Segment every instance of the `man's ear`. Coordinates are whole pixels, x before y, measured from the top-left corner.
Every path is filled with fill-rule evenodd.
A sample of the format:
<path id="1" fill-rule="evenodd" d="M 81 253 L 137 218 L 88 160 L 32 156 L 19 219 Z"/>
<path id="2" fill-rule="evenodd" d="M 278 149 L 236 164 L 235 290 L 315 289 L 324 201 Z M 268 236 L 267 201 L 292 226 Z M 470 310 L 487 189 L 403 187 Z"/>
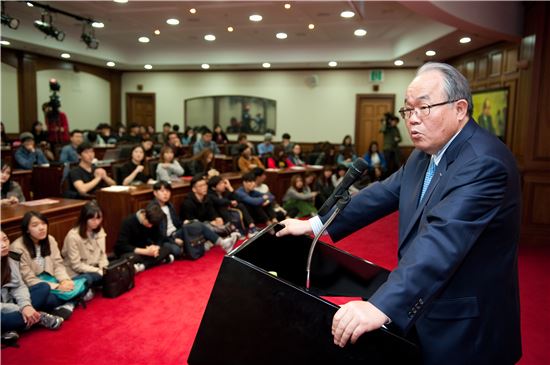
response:
<path id="1" fill-rule="evenodd" d="M 468 105 L 468 103 L 465 99 L 461 99 L 456 102 L 456 108 L 457 116 L 458 120 L 461 120 L 467 117 Z"/>

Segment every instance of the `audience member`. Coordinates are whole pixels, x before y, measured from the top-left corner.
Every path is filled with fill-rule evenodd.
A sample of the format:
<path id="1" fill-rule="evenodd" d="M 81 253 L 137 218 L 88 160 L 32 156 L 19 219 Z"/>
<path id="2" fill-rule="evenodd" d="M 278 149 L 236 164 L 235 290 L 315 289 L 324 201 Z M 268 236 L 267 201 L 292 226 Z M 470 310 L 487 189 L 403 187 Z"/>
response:
<path id="1" fill-rule="evenodd" d="M 170 131 L 171 133 L 172 131 L 172 127 L 170 123 L 166 122 L 163 124 L 162 131 L 156 136 L 157 138 L 157 143 L 162 144 L 167 144 L 169 143 L 169 139 L 168 139 Z"/>
<path id="2" fill-rule="evenodd" d="M 279 220 L 284 220 L 287 214 L 285 209 L 278 204 L 275 197 L 271 192 L 269 186 L 265 182 L 267 178 L 266 172 L 263 168 L 257 167 L 252 170 L 252 172 L 255 176 L 255 185 L 254 190 L 260 193 L 269 197 L 269 200 L 273 202 L 273 208 L 276 214 L 276 218 Z"/>
<path id="3" fill-rule="evenodd" d="M 318 210 L 322 205 L 330 196 L 334 190 L 334 186 L 332 181 L 333 173 L 333 169 L 331 165 L 325 165 L 322 173 L 317 179 L 314 185 L 316 187 L 313 189 L 319 192 L 315 200 L 315 205 Z"/>
<path id="4" fill-rule="evenodd" d="M 156 171 L 157 180 L 169 181 L 176 180 L 180 180 L 180 177 L 184 175 L 184 170 L 178 161 L 174 159 L 174 153 L 172 148 L 168 146 L 163 146 L 160 152 L 159 161 Z"/>
<path id="5" fill-rule="evenodd" d="M 240 156 L 238 160 L 238 165 L 239 169 L 243 174 L 250 172 L 254 168 L 258 167 L 265 168 L 263 164 L 260 159 L 256 156 L 252 155 L 252 151 L 250 147 L 246 145 L 241 145 L 241 151 Z"/>
<path id="6" fill-rule="evenodd" d="M 7 206 L 20 203 L 26 201 L 20 185 L 15 181 L 11 179 L 11 167 L 3 161 L 1 161 L 1 184 L 0 182 L 1 190 L 1 206 Z"/>
<path id="7" fill-rule="evenodd" d="M 290 185 L 283 198 L 283 206 L 286 211 L 289 212 L 289 216 L 299 218 L 311 216 L 317 213 L 314 202 L 317 192 L 312 192 L 309 187 L 304 184 L 304 181 L 301 175 L 295 174 L 291 179 Z"/>
<path id="8" fill-rule="evenodd" d="M 62 148 L 60 154 L 59 161 L 62 163 L 76 163 L 80 160 L 77 151 L 78 146 L 83 143 L 83 131 L 76 129 L 70 132 L 70 143 Z"/>
<path id="9" fill-rule="evenodd" d="M 215 154 L 220 154 L 220 151 L 216 143 L 211 139 L 213 138 L 212 133 L 209 129 L 205 128 L 202 133 L 202 135 L 201 139 L 196 142 L 193 146 L 193 154 L 195 155 L 197 154 L 204 149 L 207 148 L 211 149 L 214 153 Z"/>
<path id="10" fill-rule="evenodd" d="M 60 144 L 65 144 L 69 142 L 69 130 L 68 119 L 65 113 L 59 110 L 60 104 L 56 108 L 52 108 L 51 102 L 47 102 L 42 105 L 42 109 L 44 113 L 45 119 L 46 124 L 48 132 L 48 141 L 54 146 Z"/>
<path id="11" fill-rule="evenodd" d="M 354 152 L 354 148 L 348 146 L 341 150 L 337 157 L 337 163 L 338 165 L 342 165 L 348 168 L 350 167 L 357 158 L 357 156 Z"/>
<path id="12" fill-rule="evenodd" d="M 301 154 L 301 147 L 299 144 L 295 144 L 292 149 L 292 151 L 287 160 L 287 164 L 289 167 L 298 166 L 302 166 L 302 167 L 306 166 L 306 164 L 303 159 L 302 161 Z"/>
<path id="13" fill-rule="evenodd" d="M 383 153 L 380 152 L 378 148 L 378 144 L 376 141 L 372 141 L 369 146 L 368 150 L 365 154 L 363 158 L 367 162 L 368 166 L 368 170 L 371 181 L 377 181 L 381 180 L 387 169 L 386 162 Z"/>
<path id="14" fill-rule="evenodd" d="M 341 153 L 347 148 L 349 148 L 351 150 L 351 154 L 358 156 L 354 146 L 352 142 L 352 138 L 350 135 L 346 135 L 343 140 L 342 143 L 339 148 L 339 152 Z"/>
<path id="15" fill-rule="evenodd" d="M 288 157 L 283 146 L 279 145 L 277 145 L 274 150 L 274 151 L 273 155 L 267 158 L 267 167 L 273 169 L 283 169 L 288 167 L 288 163 L 287 161 Z"/>
<path id="16" fill-rule="evenodd" d="M 140 126 L 136 124 L 130 124 L 128 133 L 120 135 L 119 138 L 119 143 L 137 144 L 141 142 L 140 130 Z M 119 133 L 121 133 L 120 130 Z"/>
<path id="17" fill-rule="evenodd" d="M 41 142 L 48 142 L 48 134 L 44 129 L 43 123 L 39 121 L 35 121 L 32 126 L 31 129 L 31 133 L 33 134 L 34 138 L 36 144 L 40 145 Z"/>
<path id="18" fill-rule="evenodd" d="M 223 131 L 220 125 L 218 123 L 214 128 L 213 139 L 212 139 L 215 143 L 219 145 L 221 144 L 225 144 L 229 143 L 229 140 L 227 136 Z"/>
<path id="19" fill-rule="evenodd" d="M 187 163 L 188 171 L 186 171 L 186 176 L 193 176 L 201 174 L 203 176 L 212 176 L 219 175 L 219 172 L 213 168 L 214 159 L 214 155 L 211 149 L 205 148 L 198 154 L 192 157 L 192 159 Z"/>
<path id="20" fill-rule="evenodd" d="M 99 133 L 98 134 L 98 139 L 97 144 L 100 146 L 104 146 L 110 144 L 116 144 L 117 142 L 117 136 L 112 133 L 112 130 L 110 125 L 106 123 L 100 123 L 96 129 Z"/>
<path id="21" fill-rule="evenodd" d="M 235 191 L 238 200 L 244 204 L 254 219 L 255 223 L 276 223 L 278 222 L 275 211 L 273 207 L 275 201 L 272 195 L 268 194 L 263 194 L 255 190 L 256 185 L 255 181 L 256 177 L 252 171 L 243 175 L 242 179 L 243 181 L 242 186 Z"/>
<path id="22" fill-rule="evenodd" d="M 181 139 L 182 145 L 184 146 L 188 146 L 193 144 L 196 142 L 196 138 L 195 133 L 192 127 L 188 126 L 189 127 L 186 127 L 183 135 Z"/>
<path id="23" fill-rule="evenodd" d="M 273 137 L 271 133 L 266 133 L 264 136 L 264 142 L 259 144 L 257 147 L 259 156 L 263 157 L 268 154 L 273 154 L 274 150 L 274 146 L 272 143 L 272 139 Z"/>
<path id="24" fill-rule="evenodd" d="M 285 132 L 282 136 L 282 141 L 280 145 L 283 149 L 287 155 L 291 154 L 294 144 L 295 143 L 291 142 L 291 138 L 290 134 L 286 133 Z"/>
<path id="25" fill-rule="evenodd" d="M 119 171 L 117 184 L 126 186 L 131 185 L 138 185 L 148 183 L 152 183 L 152 180 L 150 176 L 144 172 L 145 168 L 144 164 L 145 160 L 145 153 L 143 148 L 141 145 L 137 145 L 132 148 L 131 153 L 131 160 L 122 166 Z"/>
<path id="26" fill-rule="evenodd" d="M 317 157 L 314 163 L 316 165 L 327 165 L 334 166 L 338 164 L 336 160 L 337 156 L 336 149 L 334 145 L 327 141 L 321 145 L 321 151 Z"/>
<path id="27" fill-rule="evenodd" d="M 382 125 L 379 133 L 383 133 L 384 139 L 384 143 L 383 147 L 384 151 L 384 156 L 387 164 L 388 174 L 391 174 L 399 169 L 400 165 L 400 157 L 399 144 L 402 140 L 400 132 L 397 126 L 399 118 L 388 113 L 387 112 L 385 120 L 382 120 Z"/>
<path id="28" fill-rule="evenodd" d="M 169 133 L 167 139 L 168 137 L 167 145 L 171 147 L 173 149 L 175 157 L 179 157 L 184 155 L 185 151 L 185 150 L 181 142 L 180 138 L 176 132 L 173 131 Z"/>
<path id="29" fill-rule="evenodd" d="M 232 145 L 230 149 L 230 155 L 233 156 L 239 156 L 241 152 L 241 147 L 244 145 L 249 146 L 251 149 L 251 153 L 254 154 L 255 152 L 254 144 L 252 142 L 248 141 L 247 136 L 245 133 L 240 133 L 238 137 L 238 139 L 237 143 Z"/>
<path id="30" fill-rule="evenodd" d="M 156 158 L 158 155 L 157 149 L 156 151 L 155 148 L 153 141 L 149 138 L 142 140 L 141 145 L 143 149 L 145 156 L 145 160 L 148 160 L 152 158 Z"/>
<path id="31" fill-rule="evenodd" d="M 49 163 L 41 149 L 35 147 L 35 143 L 33 135 L 29 132 L 25 132 L 20 135 L 21 146 L 15 151 L 14 158 L 16 162 L 16 167 L 27 170 L 31 170 L 35 164 L 40 165 L 45 165 Z"/>

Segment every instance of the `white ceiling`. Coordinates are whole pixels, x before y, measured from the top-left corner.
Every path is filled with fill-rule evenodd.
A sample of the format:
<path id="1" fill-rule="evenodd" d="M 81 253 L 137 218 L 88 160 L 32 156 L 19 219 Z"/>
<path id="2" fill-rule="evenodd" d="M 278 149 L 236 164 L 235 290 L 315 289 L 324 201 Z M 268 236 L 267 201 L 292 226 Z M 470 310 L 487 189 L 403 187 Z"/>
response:
<path id="1" fill-rule="evenodd" d="M 100 45 L 98 50 L 89 50 L 80 39 L 82 24 L 76 20 L 61 14 L 54 15 L 53 24 L 67 33 L 63 43 L 46 37 L 33 26 L 33 21 L 40 18 L 41 8 L 28 6 L 23 2 L 5 2 L 5 12 L 22 22 L 16 31 L 2 25 L 2 39 L 10 41 L 9 47 L 57 57 L 63 52 L 69 52 L 73 60 L 104 66 L 107 61 L 115 61 L 120 70 L 142 70 L 144 64 L 151 64 L 155 70 L 198 70 L 203 62 L 210 64 L 211 70 L 260 69 L 263 62 L 270 62 L 273 69 L 310 68 L 327 68 L 327 62 L 334 60 L 343 68 L 392 67 L 394 59 L 403 59 L 406 66 L 417 66 L 429 59 L 424 53 L 428 48 L 438 52 L 434 59 L 443 60 L 503 40 L 518 40 L 522 25 L 523 9 L 519 2 L 450 2 L 446 3 L 335 1 L 292 1 L 290 10 L 284 8 L 285 1 L 219 1 L 215 2 L 195 1 L 131 1 L 123 5 L 112 1 L 47 1 L 39 2 L 77 15 L 104 22 L 105 28 L 95 30 Z M 342 10 L 353 10 L 356 14 L 351 20 L 339 17 Z M 254 24 L 247 18 L 254 13 L 262 14 L 264 20 Z M 367 30 L 366 37 L 357 37 L 352 34 L 357 27 Z M 458 39 L 466 35 L 474 40 L 468 45 L 459 45 Z M 166 24 L 167 18 L 177 18 L 181 23 L 175 27 Z M 148 36 L 152 42 L 143 45 L 136 40 L 141 36 Z M 275 39 L 276 32 L 285 32 L 289 37 L 285 40 Z M 483 14 L 496 19 L 487 26 L 483 21 Z M 215 42 L 204 41 L 205 34 L 215 34 Z M 310 22 L 316 26 L 314 30 L 307 29 Z M 196 15 L 189 12 L 190 8 L 197 8 Z M 236 30 L 231 33 L 226 30 L 229 25 Z M 157 36 L 152 33 L 157 28 L 161 33 Z"/>

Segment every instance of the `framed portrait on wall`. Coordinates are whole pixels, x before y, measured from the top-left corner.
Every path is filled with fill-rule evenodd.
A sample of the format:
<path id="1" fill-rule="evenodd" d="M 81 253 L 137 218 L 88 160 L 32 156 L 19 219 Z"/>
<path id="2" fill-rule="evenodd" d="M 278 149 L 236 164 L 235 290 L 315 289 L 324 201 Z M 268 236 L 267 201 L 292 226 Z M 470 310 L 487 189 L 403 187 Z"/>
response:
<path id="1" fill-rule="evenodd" d="M 472 92 L 472 95 L 474 107 L 473 117 L 479 125 L 497 136 L 505 142 L 505 138 L 508 112 L 508 88 L 499 88 L 497 89 L 484 90 Z"/>

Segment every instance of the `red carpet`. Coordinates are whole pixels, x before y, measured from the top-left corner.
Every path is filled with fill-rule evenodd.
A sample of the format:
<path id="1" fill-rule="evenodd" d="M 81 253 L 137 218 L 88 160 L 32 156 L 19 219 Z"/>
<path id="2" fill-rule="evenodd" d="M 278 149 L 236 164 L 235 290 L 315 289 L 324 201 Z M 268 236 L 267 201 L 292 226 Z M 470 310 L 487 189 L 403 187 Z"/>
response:
<path id="1" fill-rule="evenodd" d="M 59 331 L 50 331 L 43 329 L 34 329 L 29 333 L 24 334 L 19 342 L 21 348 L 8 348 L 1 351 L 2 364 L 32 365 L 37 364 L 95 365 L 110 364 L 185 364 L 221 262 L 223 251 L 214 249 L 198 262 L 178 261 L 171 265 L 165 265 L 140 274 L 136 278 L 136 288 L 116 299 L 93 298 L 86 310 L 78 308 L 71 319 L 64 323 Z M 523 355 L 520 365 L 550 365 L 550 353 L 547 348 L 550 325 L 549 269 L 550 247 L 521 247 L 520 252 L 520 280 L 521 284 Z M 396 266 L 397 215 L 393 215 L 340 242 L 338 247 L 387 268 Z"/>

